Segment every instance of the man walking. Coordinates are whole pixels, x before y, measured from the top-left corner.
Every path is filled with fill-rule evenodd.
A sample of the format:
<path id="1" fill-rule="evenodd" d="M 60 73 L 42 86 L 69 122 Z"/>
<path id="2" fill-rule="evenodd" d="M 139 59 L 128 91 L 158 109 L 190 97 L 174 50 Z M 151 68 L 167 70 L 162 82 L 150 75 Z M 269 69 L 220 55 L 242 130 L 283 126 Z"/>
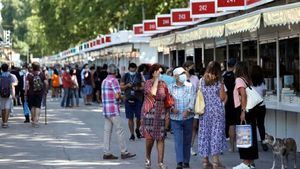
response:
<path id="1" fill-rule="evenodd" d="M 102 88 L 103 110 L 103 114 L 105 123 L 104 126 L 104 152 L 103 159 L 106 160 L 114 160 L 119 158 L 115 156 L 110 152 L 110 149 L 111 139 L 113 127 L 117 128 L 116 129 L 121 150 L 121 159 L 126 159 L 131 158 L 137 156 L 134 154 L 132 154 L 127 151 L 127 148 L 124 136 L 125 135 L 123 127 L 121 125 L 122 121 L 120 115 L 120 111 L 119 102 L 121 98 L 121 92 L 119 83 L 117 79 L 116 78 L 117 68 L 114 64 L 110 64 L 112 65 L 109 65 L 108 70 L 109 75 L 105 79 L 102 84 Z"/>
<path id="2" fill-rule="evenodd" d="M 48 81 L 45 76 L 40 70 L 40 66 L 38 62 L 34 62 L 33 64 L 32 62 L 32 69 L 34 70 L 27 75 L 26 84 L 25 99 L 27 95 L 27 98 L 29 107 L 31 111 L 31 116 L 32 126 L 35 127 L 39 127 L 39 120 L 41 105 L 43 97 L 47 92 L 48 86 Z"/>
<path id="3" fill-rule="evenodd" d="M 134 141 L 135 140 L 134 129 L 134 116 L 136 119 L 136 128 L 135 130 L 137 138 L 139 139 L 142 137 L 139 130 L 140 126 L 141 112 L 142 105 L 143 103 L 143 99 L 144 81 L 141 74 L 137 72 L 137 65 L 134 63 L 130 63 L 128 68 L 129 72 L 125 74 L 121 80 L 121 89 L 126 92 L 125 93 L 125 107 L 126 117 L 128 120 L 128 126 L 131 134 L 130 141 Z"/>
<path id="4" fill-rule="evenodd" d="M 15 98 L 15 88 L 14 88 L 16 84 L 15 85 L 14 79 L 10 73 L 8 71 L 9 66 L 5 63 L 1 66 L 2 73 L 0 79 L 0 95 L 1 95 L 0 99 L 0 103 L 2 114 L 2 128 L 7 128 L 8 126 L 9 111 L 10 111 L 12 102 L 12 98 Z"/>

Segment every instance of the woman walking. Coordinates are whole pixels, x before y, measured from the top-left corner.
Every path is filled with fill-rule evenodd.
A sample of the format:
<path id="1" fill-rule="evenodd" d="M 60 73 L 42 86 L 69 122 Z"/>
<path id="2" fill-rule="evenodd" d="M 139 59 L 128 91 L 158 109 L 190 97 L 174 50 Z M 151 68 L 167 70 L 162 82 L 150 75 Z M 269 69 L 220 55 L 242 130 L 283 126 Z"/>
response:
<path id="1" fill-rule="evenodd" d="M 234 99 L 235 107 L 239 109 L 241 122 L 246 122 L 246 123 L 251 125 L 252 129 L 252 146 L 248 148 L 239 148 L 239 152 L 240 158 L 244 161 L 239 165 L 232 168 L 235 169 L 250 169 L 255 168 L 254 160 L 259 158 L 258 157 L 257 135 L 256 128 L 256 122 L 257 116 L 256 114 L 258 105 L 246 113 L 246 110 L 247 100 L 251 98 L 247 98 L 246 91 L 247 85 L 251 86 L 252 84 L 250 77 L 248 73 L 248 69 L 244 62 L 240 62 L 235 65 L 235 69 L 234 70 L 236 78 L 236 82 L 234 90 Z"/>
<path id="2" fill-rule="evenodd" d="M 59 96 L 60 84 L 59 80 L 60 82 L 59 77 L 60 79 L 59 74 L 57 70 L 58 69 L 54 69 L 54 73 L 53 73 L 51 78 L 52 80 L 52 90 L 54 98 L 58 98 Z"/>
<path id="3" fill-rule="evenodd" d="M 71 103 L 72 108 L 74 105 L 74 97 L 76 102 L 76 107 L 79 107 L 79 98 L 78 91 L 79 87 L 76 74 L 77 74 L 76 69 L 73 69 L 70 71 L 71 73 L 72 86 L 70 90 L 71 90 L 71 94 L 70 99 L 72 100 L 70 101 Z"/>
<path id="4" fill-rule="evenodd" d="M 150 80 L 146 81 L 144 92 L 145 96 L 144 97 L 144 101 L 142 109 L 142 132 L 145 137 L 146 141 L 146 158 L 145 167 L 150 169 L 151 165 L 151 152 L 155 141 L 157 143 L 158 159 L 158 169 L 165 169 L 167 168 L 163 161 L 164 159 L 164 151 L 165 129 L 165 121 L 166 113 L 165 100 L 168 93 L 167 85 L 163 81 L 159 80 L 159 76 L 163 70 L 159 64 L 153 64 L 150 70 Z"/>
<path id="5" fill-rule="evenodd" d="M 226 169 L 221 163 L 219 157 L 222 151 L 226 148 L 225 127 L 225 120 L 224 107 L 222 102 L 226 99 L 226 94 L 223 83 L 221 81 L 221 65 L 217 62 L 213 61 L 209 63 L 205 73 L 203 77 L 200 81 L 199 90 L 201 90 L 203 94 L 205 105 L 205 110 L 203 115 L 199 117 L 199 125 L 198 144 L 198 148 L 199 154 L 203 159 L 203 169 L 209 169 L 211 168 L 216 169 Z M 209 161 L 209 156 L 212 156 L 213 163 L 211 164 Z"/>

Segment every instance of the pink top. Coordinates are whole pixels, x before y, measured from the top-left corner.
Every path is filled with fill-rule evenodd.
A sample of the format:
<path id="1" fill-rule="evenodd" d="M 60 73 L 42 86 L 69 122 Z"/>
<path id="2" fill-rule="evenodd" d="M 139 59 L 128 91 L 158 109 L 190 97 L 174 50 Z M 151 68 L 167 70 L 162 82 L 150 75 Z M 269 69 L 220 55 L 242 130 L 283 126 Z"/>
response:
<path id="1" fill-rule="evenodd" d="M 239 94 L 238 89 L 242 87 L 245 88 L 247 87 L 243 79 L 239 78 L 236 78 L 234 92 L 233 90 L 234 102 L 235 108 L 239 107 L 241 104 L 241 102 Z"/>

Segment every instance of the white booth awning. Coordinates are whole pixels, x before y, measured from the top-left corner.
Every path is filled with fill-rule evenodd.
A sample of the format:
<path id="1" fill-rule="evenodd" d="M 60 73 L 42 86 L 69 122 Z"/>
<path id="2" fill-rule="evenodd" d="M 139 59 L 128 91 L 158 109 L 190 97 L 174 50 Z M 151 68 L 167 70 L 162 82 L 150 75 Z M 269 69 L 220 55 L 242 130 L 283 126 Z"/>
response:
<path id="1" fill-rule="evenodd" d="M 261 16 L 261 14 L 256 14 L 256 15 L 248 17 L 249 16 L 245 16 L 245 17 L 241 19 L 237 18 L 233 18 L 236 19 L 232 21 L 225 24 L 225 36 L 229 36 L 235 34 L 244 32 L 248 31 L 252 31 L 256 30 L 260 28 Z"/>
<path id="2" fill-rule="evenodd" d="M 287 6 L 288 9 L 284 8 L 280 10 L 279 9 L 272 11 L 263 13 L 264 21 L 264 25 L 267 26 L 277 26 L 291 24 L 296 24 L 300 22 L 300 5 L 299 3 L 295 3 Z"/>
<path id="3" fill-rule="evenodd" d="M 170 35 L 159 37 L 158 37 L 151 39 L 150 43 L 150 47 L 156 47 L 167 46 L 175 43 L 176 37 L 176 35 L 174 34 L 170 34 Z"/>

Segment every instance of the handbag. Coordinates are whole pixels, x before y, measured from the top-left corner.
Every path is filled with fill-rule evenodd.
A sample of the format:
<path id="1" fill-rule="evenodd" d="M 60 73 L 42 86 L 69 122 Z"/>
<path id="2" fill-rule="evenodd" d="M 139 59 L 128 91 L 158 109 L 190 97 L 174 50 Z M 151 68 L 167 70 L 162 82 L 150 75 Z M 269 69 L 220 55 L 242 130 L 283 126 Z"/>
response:
<path id="1" fill-rule="evenodd" d="M 166 96 L 164 104 L 166 108 L 172 108 L 170 107 L 174 106 L 174 99 L 170 93 L 169 92 L 168 88 L 167 87 L 165 88 L 166 92 Z"/>
<path id="2" fill-rule="evenodd" d="M 263 99 L 260 94 L 256 91 L 247 83 L 245 79 L 242 78 L 246 85 L 247 86 L 246 89 L 247 100 L 246 109 L 247 112 L 263 102 Z"/>
<path id="3" fill-rule="evenodd" d="M 253 137 L 252 134 L 252 129 L 251 125 L 244 124 L 246 125 L 240 124 L 242 125 L 236 125 L 236 146 L 239 148 L 248 148 L 252 146 L 252 141 Z"/>
<path id="4" fill-rule="evenodd" d="M 200 86 L 197 92 L 195 104 L 195 114 L 199 115 L 203 115 L 205 111 L 205 103 L 201 87 L 202 85 L 202 77 L 200 80 Z"/>

